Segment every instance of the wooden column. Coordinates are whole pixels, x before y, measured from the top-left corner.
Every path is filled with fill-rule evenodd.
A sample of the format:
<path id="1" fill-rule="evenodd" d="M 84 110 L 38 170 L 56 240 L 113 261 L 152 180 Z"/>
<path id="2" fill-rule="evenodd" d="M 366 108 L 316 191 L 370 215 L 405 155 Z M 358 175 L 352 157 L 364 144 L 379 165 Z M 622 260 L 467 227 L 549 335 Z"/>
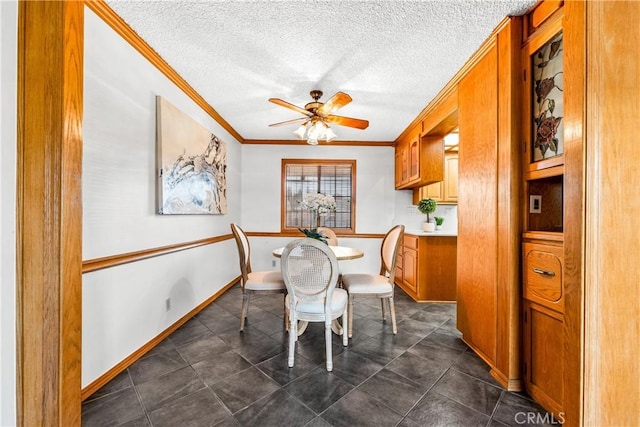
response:
<path id="1" fill-rule="evenodd" d="M 638 168 L 640 149 L 638 134 L 640 127 L 640 58 L 638 52 L 640 41 L 640 3 L 634 1 L 598 2 L 586 2 L 586 44 L 589 50 L 587 62 L 585 142 L 586 178 L 585 206 L 584 319 L 584 426 L 640 426 L 640 410 L 637 405 L 640 395 L 640 271 L 640 205 L 637 194 L 640 183 Z M 577 9 L 580 5 L 567 5 Z"/>
<path id="2" fill-rule="evenodd" d="M 82 205 L 81 193 L 83 82 L 83 2 L 22 1 L 19 6 L 18 55 L 17 274 L 18 353 L 17 358 L 17 409 L 19 426 L 80 426 L 81 410 L 81 279 Z"/>

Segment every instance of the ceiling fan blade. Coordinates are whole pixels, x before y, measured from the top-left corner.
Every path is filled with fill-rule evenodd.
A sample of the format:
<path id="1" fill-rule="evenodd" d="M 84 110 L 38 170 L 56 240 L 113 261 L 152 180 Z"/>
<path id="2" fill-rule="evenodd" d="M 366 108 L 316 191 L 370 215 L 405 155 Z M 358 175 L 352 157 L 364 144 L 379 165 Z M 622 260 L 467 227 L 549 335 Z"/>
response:
<path id="1" fill-rule="evenodd" d="M 310 120 L 310 118 L 306 117 L 301 117 L 303 118 L 294 119 L 282 122 L 274 123 L 269 125 L 269 127 L 274 127 L 301 123 L 306 122 Z"/>
<path id="2" fill-rule="evenodd" d="M 366 129 L 370 123 L 366 120 L 358 119 L 354 118 L 332 115 L 324 117 L 324 121 L 338 125 L 356 128 L 361 129 Z"/>
<path id="3" fill-rule="evenodd" d="M 269 102 L 273 103 L 292 110 L 310 117 L 310 116 L 314 115 L 312 113 L 304 109 L 285 101 L 277 98 L 269 98 Z"/>
<path id="4" fill-rule="evenodd" d="M 330 114 L 340 108 L 346 105 L 352 101 L 352 98 L 347 94 L 343 92 L 338 92 L 321 106 L 316 112 L 321 116 L 326 116 Z"/>

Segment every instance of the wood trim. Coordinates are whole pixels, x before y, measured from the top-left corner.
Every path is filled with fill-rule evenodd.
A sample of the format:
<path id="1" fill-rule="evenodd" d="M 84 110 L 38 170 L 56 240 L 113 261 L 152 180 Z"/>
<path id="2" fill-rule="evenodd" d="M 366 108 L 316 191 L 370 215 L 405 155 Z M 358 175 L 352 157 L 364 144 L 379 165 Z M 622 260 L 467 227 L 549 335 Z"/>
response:
<path id="1" fill-rule="evenodd" d="M 238 276 L 213 295 L 208 298 L 166 329 L 140 348 L 113 367 L 84 388 L 82 389 L 81 396 L 82 400 L 84 401 L 118 375 L 151 350 L 197 314 L 223 294 L 234 285 L 239 282 L 241 277 Z"/>
<path id="2" fill-rule="evenodd" d="M 18 71 L 17 110 L 18 114 L 17 169 L 16 291 L 17 295 L 17 419 L 19 425 L 75 426 L 81 424 L 81 312 L 82 200 L 81 196 L 82 148 L 84 22 L 84 6 L 79 2 L 20 1 L 18 7 Z"/>
<path id="3" fill-rule="evenodd" d="M 335 141 L 327 142 L 319 141 L 318 146 L 324 146 L 328 147 L 337 146 L 356 146 L 383 147 L 387 146 L 391 147 L 395 146 L 395 141 L 341 141 L 333 140 Z M 303 140 L 283 140 L 251 139 L 244 139 L 242 144 L 267 145 L 309 145 Z"/>
<path id="4" fill-rule="evenodd" d="M 404 138 L 411 131 L 414 126 L 420 126 L 421 122 L 431 114 L 436 107 L 450 96 L 450 92 L 457 89 L 458 84 L 467 74 L 485 55 L 489 51 L 495 47 L 495 41 L 497 36 L 510 21 L 510 17 L 505 17 L 496 27 L 483 43 L 442 89 L 436 96 L 418 115 L 395 140 L 396 143 Z"/>
<path id="5" fill-rule="evenodd" d="M 585 249 L 584 270 L 584 329 L 583 424 L 589 426 L 640 426 L 640 411 L 638 407 L 640 392 L 640 359 L 637 354 L 640 349 L 640 265 L 637 260 L 640 249 L 640 205 L 634 192 L 640 185 L 637 161 L 640 157 L 637 133 L 640 123 L 640 62 L 637 49 L 640 39 L 640 3 L 633 1 L 601 2 L 585 2 L 586 13 L 584 30 L 589 51 L 586 63 L 586 118 L 584 148 L 586 175 L 584 234 Z M 576 199 L 571 205 L 579 206 Z M 613 213 L 616 220 L 609 220 Z"/>
<path id="6" fill-rule="evenodd" d="M 87 273 L 103 269 L 117 266 L 154 257 L 203 246 L 227 240 L 233 238 L 232 234 L 228 234 L 220 236 L 212 237 L 203 239 L 143 250 L 87 260 L 83 261 L 82 266 L 82 274 Z"/>
<path id="7" fill-rule="evenodd" d="M 182 77 L 143 39 L 119 16 L 108 6 L 104 0 L 85 0 L 84 3 L 90 9 L 135 49 L 190 98 L 221 126 L 237 140 L 241 143 L 244 143 L 244 139 L 212 106 Z"/>
<path id="8" fill-rule="evenodd" d="M 195 248 L 225 241 L 233 238 L 232 234 L 224 235 L 170 245 L 114 255 L 110 256 L 85 260 L 82 263 L 82 272 L 83 274 L 143 260 L 176 252 Z M 295 232 L 247 232 L 247 236 L 260 237 L 287 237 L 298 238 L 304 235 L 300 232 Z M 371 233 L 356 233 L 352 234 L 344 233 L 337 233 L 337 237 L 354 238 L 383 238 L 385 234 Z"/>

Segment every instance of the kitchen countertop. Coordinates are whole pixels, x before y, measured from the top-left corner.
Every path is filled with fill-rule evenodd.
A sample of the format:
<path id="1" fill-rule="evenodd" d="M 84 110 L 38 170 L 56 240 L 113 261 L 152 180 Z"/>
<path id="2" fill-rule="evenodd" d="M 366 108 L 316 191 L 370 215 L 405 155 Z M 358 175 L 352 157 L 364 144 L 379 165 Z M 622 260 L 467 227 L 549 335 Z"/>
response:
<path id="1" fill-rule="evenodd" d="M 432 232 L 426 232 L 422 230 L 418 229 L 405 229 L 405 234 L 407 234 L 422 237 L 457 237 L 457 232 L 453 231 L 441 230 L 436 230 Z"/>

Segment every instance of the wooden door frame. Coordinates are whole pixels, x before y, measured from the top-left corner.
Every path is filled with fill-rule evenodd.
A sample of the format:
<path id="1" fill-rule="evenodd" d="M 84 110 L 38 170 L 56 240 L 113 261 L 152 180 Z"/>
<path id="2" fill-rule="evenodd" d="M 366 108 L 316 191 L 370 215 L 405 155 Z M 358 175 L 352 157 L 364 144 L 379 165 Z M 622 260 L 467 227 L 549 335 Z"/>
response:
<path id="1" fill-rule="evenodd" d="M 20 1 L 18 15 L 17 148 L 16 267 L 17 331 L 17 425 L 79 426 L 81 422 L 81 371 L 82 199 L 81 194 L 82 172 L 82 125 L 83 101 L 84 2 Z"/>

